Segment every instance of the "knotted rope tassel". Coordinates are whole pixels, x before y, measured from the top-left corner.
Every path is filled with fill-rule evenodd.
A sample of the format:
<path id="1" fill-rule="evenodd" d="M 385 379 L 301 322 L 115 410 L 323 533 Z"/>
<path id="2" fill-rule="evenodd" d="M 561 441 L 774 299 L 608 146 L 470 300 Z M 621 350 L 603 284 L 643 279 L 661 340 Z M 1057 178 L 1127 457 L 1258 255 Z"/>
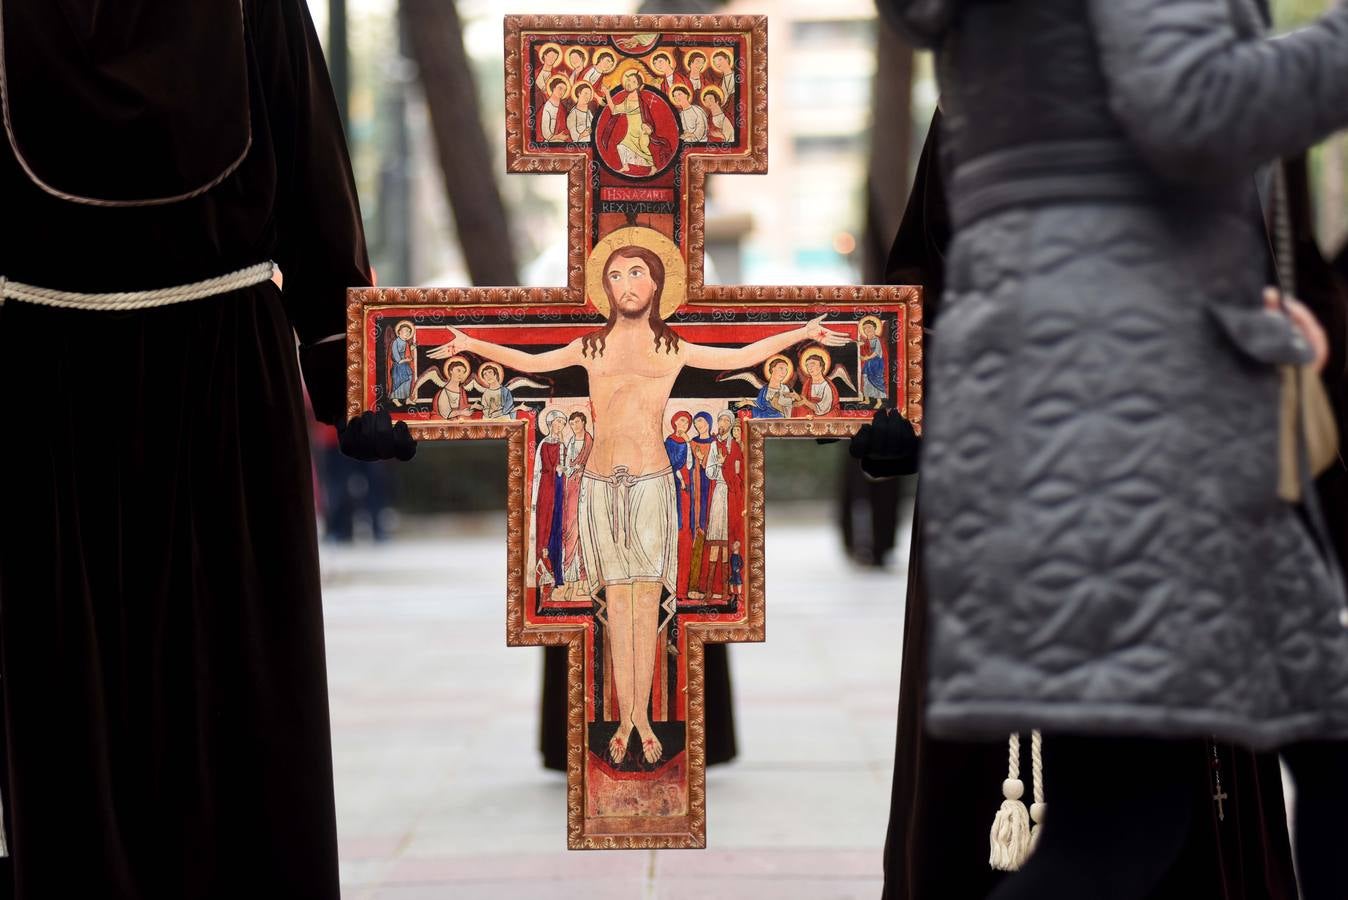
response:
<path id="1" fill-rule="evenodd" d="M 1041 828 L 1046 812 L 1043 783 L 1042 733 L 1035 729 L 1032 733 L 1032 763 L 1033 803 L 1030 808 L 1030 816 L 1033 823 L 1030 836 L 1027 856 L 1033 853 L 1036 848 L 1041 832 Z"/>
<path id="2" fill-rule="evenodd" d="M 1004 799 L 994 820 L 990 835 L 990 851 L 989 864 L 994 869 L 1002 871 L 1017 871 L 1025 860 L 1029 852 L 1030 828 L 1028 811 L 1021 799 L 1024 794 L 1024 785 L 1020 778 L 1020 740 L 1018 734 L 1011 734 L 1009 740 L 1009 756 L 1008 777 L 1002 784 Z"/>

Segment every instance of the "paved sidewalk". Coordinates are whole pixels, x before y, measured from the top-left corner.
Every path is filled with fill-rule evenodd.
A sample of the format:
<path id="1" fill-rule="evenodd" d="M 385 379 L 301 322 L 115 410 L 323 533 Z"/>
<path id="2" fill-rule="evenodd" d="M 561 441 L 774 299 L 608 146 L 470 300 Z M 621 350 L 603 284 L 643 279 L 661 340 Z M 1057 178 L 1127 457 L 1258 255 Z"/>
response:
<path id="1" fill-rule="evenodd" d="M 542 651 L 504 644 L 504 516 L 438 521 L 417 536 L 376 547 L 324 548 L 324 578 L 343 892 L 347 900 L 428 900 L 432 898 L 665 900 L 772 897 L 776 900 L 878 899 L 893 750 L 901 639 L 903 558 L 890 572 L 861 572 L 846 563 L 825 509 L 776 505 L 769 514 L 767 644 L 734 646 L 730 651 L 740 750 L 737 762 L 708 770 L 708 851 L 567 852 L 563 776 L 542 770 L 536 746 Z"/>

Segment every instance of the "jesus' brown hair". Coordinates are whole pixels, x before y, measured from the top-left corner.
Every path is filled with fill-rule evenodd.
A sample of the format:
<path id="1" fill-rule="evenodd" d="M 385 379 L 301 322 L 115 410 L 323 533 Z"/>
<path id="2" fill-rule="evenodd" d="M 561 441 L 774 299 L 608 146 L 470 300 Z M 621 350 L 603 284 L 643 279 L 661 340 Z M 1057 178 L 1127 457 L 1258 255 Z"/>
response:
<path id="1" fill-rule="evenodd" d="M 655 346 L 668 352 L 677 352 L 681 339 L 665 322 L 661 316 L 661 299 L 664 288 L 665 270 L 662 260 L 654 251 L 638 246 L 630 245 L 614 250 L 603 265 L 603 287 L 610 306 L 608 320 L 604 326 L 582 337 L 582 354 L 588 357 L 602 356 L 608 335 L 613 329 L 620 314 L 607 274 L 616 258 L 640 259 L 648 268 L 655 287 L 649 308 L 648 321 L 653 333 Z"/>

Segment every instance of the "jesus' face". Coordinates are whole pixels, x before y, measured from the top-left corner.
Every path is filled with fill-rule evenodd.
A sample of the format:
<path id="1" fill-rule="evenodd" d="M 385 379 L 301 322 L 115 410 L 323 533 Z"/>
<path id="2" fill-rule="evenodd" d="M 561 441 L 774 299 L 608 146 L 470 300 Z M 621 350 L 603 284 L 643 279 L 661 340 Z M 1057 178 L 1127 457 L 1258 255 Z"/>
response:
<path id="1" fill-rule="evenodd" d="M 648 315 L 657 286 L 651 274 L 649 265 L 641 258 L 617 256 L 613 259 L 605 275 L 614 304 L 621 315 L 626 318 L 639 318 Z"/>
<path id="2" fill-rule="evenodd" d="M 634 92 L 639 90 L 641 86 L 641 78 L 635 71 L 630 71 L 623 76 L 622 81 L 624 89 L 630 92 Z"/>

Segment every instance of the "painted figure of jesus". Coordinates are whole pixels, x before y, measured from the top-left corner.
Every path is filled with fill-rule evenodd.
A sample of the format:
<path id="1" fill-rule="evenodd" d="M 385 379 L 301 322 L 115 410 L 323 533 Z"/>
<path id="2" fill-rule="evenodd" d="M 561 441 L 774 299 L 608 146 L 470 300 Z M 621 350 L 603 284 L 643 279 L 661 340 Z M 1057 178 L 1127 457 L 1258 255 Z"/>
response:
<path id="1" fill-rule="evenodd" d="M 604 595 L 619 712 L 618 723 L 606 749 L 615 764 L 625 760 L 633 731 L 640 737 L 640 754 L 649 765 L 660 761 L 664 751 L 650 724 L 649 703 L 658 644 L 661 600 L 677 591 L 678 504 L 675 480 L 664 439 L 664 414 L 675 381 L 685 366 L 722 372 L 754 367 L 774 355 L 807 341 L 838 347 L 847 339 L 823 325 L 823 317 L 739 348 L 704 346 L 686 341 L 663 320 L 682 304 L 686 275 L 684 261 L 672 241 L 650 228 L 628 227 L 610 235 L 593 250 L 586 269 L 590 300 L 608 317 L 604 325 L 560 348 L 536 354 L 487 342 L 450 328 L 453 339 L 428 354 L 437 360 L 461 353 L 476 355 L 523 373 L 547 373 L 578 365 L 587 371 L 594 422 L 593 443 L 584 469 L 577 513 L 590 590 Z"/>
<path id="2" fill-rule="evenodd" d="M 622 90 L 615 95 L 603 88 L 604 99 L 612 116 L 605 125 L 601 139 L 605 146 L 614 147 L 622 165 L 621 172 L 628 173 L 634 165 L 655 170 L 663 168 L 674 151 L 666 139 L 655 133 L 653 106 L 657 101 L 654 96 L 642 90 L 644 80 L 636 70 L 629 70 L 622 75 Z"/>

